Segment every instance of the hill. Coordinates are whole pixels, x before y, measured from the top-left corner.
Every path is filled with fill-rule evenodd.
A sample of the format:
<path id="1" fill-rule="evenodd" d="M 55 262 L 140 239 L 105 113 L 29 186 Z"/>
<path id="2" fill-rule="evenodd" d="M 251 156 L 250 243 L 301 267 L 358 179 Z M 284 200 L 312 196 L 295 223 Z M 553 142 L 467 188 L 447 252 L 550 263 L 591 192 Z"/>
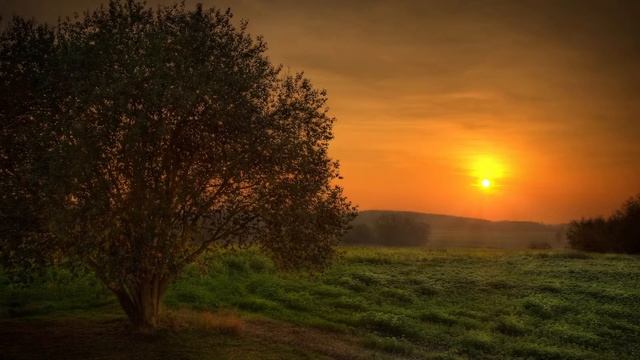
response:
<path id="1" fill-rule="evenodd" d="M 375 223 L 380 217 L 390 215 L 428 224 L 430 228 L 430 234 L 424 246 L 432 248 L 469 247 L 505 248 L 514 249 L 525 249 L 533 247 L 545 247 L 560 248 L 564 247 L 563 224 L 552 225 L 526 221 L 492 221 L 481 219 L 446 215 L 415 212 L 374 210 L 361 211 L 352 224 L 354 229 L 346 237 L 352 241 L 364 243 L 368 241 L 358 241 L 358 237 L 362 237 L 363 227 L 366 227 L 368 232 L 375 233 L 376 229 Z"/>

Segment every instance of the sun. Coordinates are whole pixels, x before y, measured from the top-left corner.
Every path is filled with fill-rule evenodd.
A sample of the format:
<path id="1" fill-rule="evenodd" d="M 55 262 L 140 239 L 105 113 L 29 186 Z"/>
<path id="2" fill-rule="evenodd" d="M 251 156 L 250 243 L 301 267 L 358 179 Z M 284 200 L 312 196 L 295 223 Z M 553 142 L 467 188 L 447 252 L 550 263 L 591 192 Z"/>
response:
<path id="1" fill-rule="evenodd" d="M 478 188 L 488 193 L 492 193 L 502 187 L 498 185 L 506 175 L 506 171 L 504 163 L 499 157 L 485 155 L 481 155 L 471 159 L 469 170 L 471 179 L 473 177 L 473 186 Z"/>

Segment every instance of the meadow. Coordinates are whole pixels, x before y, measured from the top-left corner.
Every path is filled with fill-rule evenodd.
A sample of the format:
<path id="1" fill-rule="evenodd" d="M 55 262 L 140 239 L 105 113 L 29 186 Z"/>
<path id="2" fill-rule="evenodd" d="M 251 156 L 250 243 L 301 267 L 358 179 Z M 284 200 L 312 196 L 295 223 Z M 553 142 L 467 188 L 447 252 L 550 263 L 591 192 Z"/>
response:
<path id="1" fill-rule="evenodd" d="M 250 249 L 208 257 L 204 265 L 190 267 L 170 289 L 164 301 L 165 325 L 154 334 L 130 334 L 115 300 L 91 275 L 76 277 L 63 270 L 52 270 L 27 287 L 11 285 L 4 276 L 0 281 L 0 351 L 9 359 L 56 358 L 134 358 L 143 354 L 148 358 L 187 359 L 249 358 L 268 359 L 288 358 L 303 359 L 347 358 L 472 359 L 640 359 L 640 256 L 581 253 L 559 250 L 513 250 L 467 249 L 445 250 L 406 248 L 343 248 L 341 258 L 325 272 L 316 274 L 280 273 L 269 260 Z"/>

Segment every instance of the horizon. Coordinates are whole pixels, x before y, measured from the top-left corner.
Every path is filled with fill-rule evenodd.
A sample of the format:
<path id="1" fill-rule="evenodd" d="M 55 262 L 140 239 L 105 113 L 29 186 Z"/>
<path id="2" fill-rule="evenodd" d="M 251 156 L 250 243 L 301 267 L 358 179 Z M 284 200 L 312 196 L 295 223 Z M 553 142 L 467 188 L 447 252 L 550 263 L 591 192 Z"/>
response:
<path id="1" fill-rule="evenodd" d="M 237 20 L 247 18 L 251 35 L 263 35 L 269 47 L 267 54 L 287 71 L 303 71 L 317 87 L 328 90 L 330 114 L 337 119 L 330 154 L 340 162 L 345 193 L 362 211 L 380 209 L 429 213 L 501 221 L 528 221 L 557 224 L 585 217 L 608 216 L 624 201 L 640 191 L 640 129 L 638 97 L 640 90 L 640 25 L 637 21 L 640 2 L 611 3 L 604 1 L 574 2 L 466 3 L 406 1 L 394 2 L 372 1 L 364 3 L 224 0 L 220 1 L 186 1 L 188 9 L 200 2 L 206 7 L 231 8 Z M 3 25 L 11 15 L 27 16 L 53 24 L 58 17 L 94 8 L 104 0 L 50 2 L 2 0 Z M 147 1 L 153 7 L 171 1 Z"/>
<path id="2" fill-rule="evenodd" d="M 563 226 L 569 223 L 558 223 L 546 222 L 531 220 L 497 219 L 494 220 L 490 219 L 473 217 L 463 216 L 455 214 L 437 213 L 420 211 L 404 210 L 382 209 L 364 209 L 359 211 L 359 213 L 366 212 L 385 212 L 406 213 L 423 215 L 434 216 L 438 216 L 456 218 L 471 220 L 486 221 L 496 223 L 506 222 L 521 223 L 528 223 L 544 225 L 555 226 Z"/>

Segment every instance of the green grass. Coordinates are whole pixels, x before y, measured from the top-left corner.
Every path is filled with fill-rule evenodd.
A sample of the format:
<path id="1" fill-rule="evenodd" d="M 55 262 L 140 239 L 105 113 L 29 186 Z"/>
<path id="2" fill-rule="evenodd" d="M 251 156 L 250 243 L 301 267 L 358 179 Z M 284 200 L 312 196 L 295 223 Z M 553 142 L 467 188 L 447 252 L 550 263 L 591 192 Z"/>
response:
<path id="1" fill-rule="evenodd" d="M 391 356 L 443 359 L 469 358 L 474 359 L 516 358 L 531 359 L 640 359 L 640 258 L 636 256 L 590 254 L 556 251 L 445 250 L 347 248 L 339 261 L 324 273 L 314 275 L 278 273 L 271 262 L 251 250 L 211 257 L 204 266 L 193 266 L 171 287 L 165 299 L 166 307 L 186 307 L 205 310 L 234 309 L 248 316 L 254 314 L 299 325 L 356 336 L 363 348 Z M 3 279 L 0 283 L 0 313 L 2 317 L 51 317 L 60 314 L 98 313 L 104 309 L 114 307 L 114 299 L 89 275 L 76 280 L 62 271 L 53 271 L 29 288 L 12 287 Z"/>

